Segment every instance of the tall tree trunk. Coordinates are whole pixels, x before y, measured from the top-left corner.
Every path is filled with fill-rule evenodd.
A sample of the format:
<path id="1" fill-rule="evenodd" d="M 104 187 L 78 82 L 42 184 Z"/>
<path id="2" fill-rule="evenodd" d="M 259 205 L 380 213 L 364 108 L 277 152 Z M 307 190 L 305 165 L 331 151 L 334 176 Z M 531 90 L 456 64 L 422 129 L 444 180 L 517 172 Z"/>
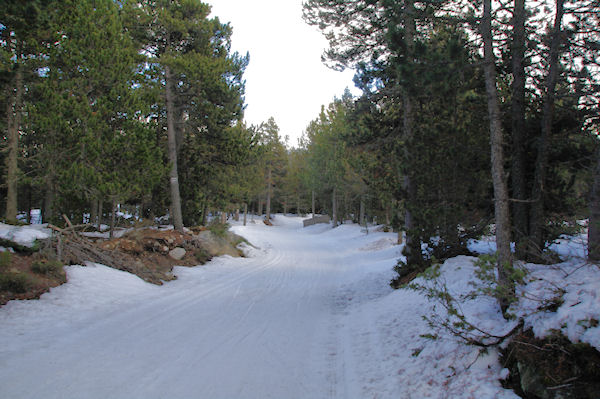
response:
<path id="1" fill-rule="evenodd" d="M 301 196 L 297 195 L 297 212 L 296 212 L 299 217 L 301 215 L 300 206 L 300 197 Z"/>
<path id="2" fill-rule="evenodd" d="M 312 213 L 312 218 L 315 218 L 315 192 L 313 189 L 311 193 L 312 195 L 311 199 Z"/>
<path id="3" fill-rule="evenodd" d="M 556 0 L 556 12 L 549 54 L 549 71 L 545 83 L 545 93 L 543 103 L 541 133 L 538 143 L 538 148 L 535 165 L 534 180 L 531 196 L 532 200 L 529 231 L 530 235 L 529 241 L 530 245 L 529 250 L 534 258 L 538 258 L 545 246 L 543 232 L 543 227 L 545 223 L 544 204 L 545 188 L 545 184 L 548 160 L 548 142 L 551 135 L 555 98 L 555 89 L 558 77 L 561 39 L 562 32 L 561 28 L 564 11 L 564 0 Z"/>
<path id="4" fill-rule="evenodd" d="M 248 204 L 246 203 L 244 203 L 244 207 L 243 222 L 243 226 L 246 226 L 247 222 Z"/>
<path id="5" fill-rule="evenodd" d="M 403 253 L 406 257 L 406 262 L 410 269 L 422 264 L 421 244 L 420 239 L 414 236 L 415 224 L 411 208 L 415 201 L 416 195 L 416 188 L 411 177 L 411 170 L 406 170 L 404 177 L 404 188 L 407 194 L 407 205 L 405 209 L 405 214 L 404 221 L 406 233 L 406 242 Z M 413 59 L 416 30 L 414 1 L 406 1 L 406 9 L 404 19 L 407 58 L 410 64 Z M 414 136 L 414 113 L 412 99 L 408 87 L 402 87 L 403 123 L 404 138 L 405 142 L 410 143 Z M 405 158 L 408 160 L 410 156 L 410 151 L 409 146 L 405 146 Z"/>
<path id="6" fill-rule="evenodd" d="M 98 231 L 101 231 L 101 227 L 103 219 L 103 203 L 102 199 L 99 199 L 98 202 L 98 214 L 97 227 Z"/>
<path id="7" fill-rule="evenodd" d="M 168 155 L 171 168 L 169 177 L 170 178 L 171 209 L 170 210 L 171 216 L 175 230 L 183 232 L 183 224 L 180 193 L 178 177 L 177 158 L 177 146 L 175 118 L 174 88 L 173 77 L 169 66 L 165 66 L 165 95 L 167 114 Z"/>
<path id="8" fill-rule="evenodd" d="M 594 177 L 590 201 L 590 213 L 588 229 L 588 259 L 591 261 L 600 261 L 600 146 L 597 147 L 596 154 L 596 166 L 594 170 Z"/>
<path id="9" fill-rule="evenodd" d="M 514 284 L 509 277 L 508 270 L 512 265 L 512 257 L 510 245 L 510 222 L 507 183 L 505 178 L 503 154 L 503 134 L 496 82 L 495 57 L 493 50 L 493 42 L 491 22 L 492 18 L 491 13 L 492 9 L 491 0 L 483 0 L 484 11 L 481 23 L 481 33 L 484 44 L 484 73 L 487 97 L 490 130 L 492 179 L 493 183 L 495 212 L 496 234 L 496 242 L 498 254 L 497 268 L 498 272 L 498 283 L 503 292 L 498 298 L 503 314 L 509 306 L 509 296 L 514 293 Z"/>
<path id="10" fill-rule="evenodd" d="M 389 203 L 388 202 L 386 206 L 385 204 L 385 226 L 388 227 L 390 226 L 390 216 L 391 208 Z"/>
<path id="11" fill-rule="evenodd" d="M 109 237 L 112 239 L 114 237 L 114 233 L 116 221 L 116 209 L 117 203 L 115 198 L 112 198 L 111 203 L 111 215 L 110 228 Z"/>
<path id="12" fill-rule="evenodd" d="M 364 226 L 365 224 L 365 202 L 364 195 L 361 195 L 360 199 L 359 218 L 359 224 L 360 226 Z"/>
<path id="13" fill-rule="evenodd" d="M 27 211 L 26 216 L 26 220 L 27 224 L 31 224 L 31 220 L 32 200 L 32 189 L 31 185 L 28 184 L 26 187 L 27 191 L 27 208 L 26 206 Z"/>
<path id="14" fill-rule="evenodd" d="M 6 162 L 7 170 L 6 182 L 7 186 L 6 213 L 6 219 L 10 222 L 16 222 L 18 209 L 17 199 L 18 185 L 18 163 L 19 141 L 19 134 L 21 121 L 23 86 L 23 74 L 21 66 L 16 65 L 15 84 L 14 90 L 8 98 L 7 116 L 8 140 L 8 154 Z"/>
<path id="15" fill-rule="evenodd" d="M 516 248 L 516 257 L 523 260 L 526 256 L 528 229 L 528 204 L 524 201 L 528 198 L 526 175 L 526 161 L 525 141 L 526 133 L 525 128 L 525 72 L 524 67 L 525 45 L 525 22 L 526 18 L 525 5 L 525 0 L 514 0 L 512 46 L 512 72 L 513 76 L 512 89 L 512 174 L 511 172 L 513 197 L 517 201 L 513 202 L 513 220 Z"/>
<path id="16" fill-rule="evenodd" d="M 93 225 L 97 223 L 98 215 L 98 202 L 95 198 L 91 200 L 90 208 L 91 208 L 90 214 L 90 218 L 89 222 L 92 226 Z"/>
<path id="17" fill-rule="evenodd" d="M 336 201 L 337 191 L 335 187 L 334 188 L 332 194 L 332 216 L 333 226 L 336 227 L 337 225 L 337 199 Z"/>
<path id="18" fill-rule="evenodd" d="M 270 220 L 271 218 L 271 194 L 272 186 L 271 182 L 272 176 L 272 171 L 271 167 L 269 167 L 268 172 L 267 182 L 266 203 L 266 220 Z"/>
<path id="19" fill-rule="evenodd" d="M 205 202 L 203 207 L 202 220 L 202 225 L 205 226 L 208 224 L 208 206 L 207 202 Z"/>
<path id="20" fill-rule="evenodd" d="M 49 172 L 45 178 L 45 188 L 43 208 L 42 223 L 50 223 L 53 219 L 53 207 L 55 191 L 54 188 L 54 183 L 53 172 Z"/>

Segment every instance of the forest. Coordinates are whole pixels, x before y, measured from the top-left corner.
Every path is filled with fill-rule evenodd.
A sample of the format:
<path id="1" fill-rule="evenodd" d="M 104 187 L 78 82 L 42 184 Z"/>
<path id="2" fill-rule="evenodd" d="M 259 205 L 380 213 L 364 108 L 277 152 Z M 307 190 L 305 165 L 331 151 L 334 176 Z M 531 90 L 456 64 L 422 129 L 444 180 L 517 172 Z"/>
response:
<path id="1" fill-rule="evenodd" d="M 208 216 L 243 209 L 270 219 L 272 213 L 330 214 L 334 225 L 350 220 L 362 224 L 375 221 L 398 233 L 398 241 L 405 241 L 406 262 L 398 265 L 399 280 L 424 269 L 434 261 L 468 253 L 467 240 L 493 231 L 497 239 L 500 276 L 510 290 L 510 265 L 514 258 L 546 263 L 555 257 L 546 247 L 556 238 L 579 228 L 578 220 L 589 219 L 589 259 L 600 259 L 600 161 L 598 141 L 599 36 L 600 4 L 597 0 L 505 1 L 308 0 L 304 4 L 304 22 L 319 28 L 331 44 L 322 58 L 332 69 L 354 68 L 356 85 L 363 93 L 355 98 L 347 91 L 320 110 L 297 143 L 287 143 L 274 118 L 252 126 L 244 124 L 244 73 L 251 55 L 231 52 L 232 25 L 210 16 L 210 5 L 197 0 L 116 1 L 112 0 L 4 0 L 0 6 L 0 105 L 2 137 L 0 198 L 4 221 L 15 223 L 21 214 L 29 221 L 30 209 L 41 209 L 43 222 L 59 221 L 64 213 L 76 222 L 117 224 L 116 210 L 126 208 L 140 220 L 168 219 L 176 230 L 207 223 Z"/>

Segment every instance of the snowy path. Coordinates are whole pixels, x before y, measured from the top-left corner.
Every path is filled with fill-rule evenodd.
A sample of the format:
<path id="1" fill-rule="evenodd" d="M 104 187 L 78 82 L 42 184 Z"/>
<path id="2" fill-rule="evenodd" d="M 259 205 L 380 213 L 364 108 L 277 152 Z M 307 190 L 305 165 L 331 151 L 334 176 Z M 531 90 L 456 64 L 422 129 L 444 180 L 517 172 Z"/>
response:
<path id="1" fill-rule="evenodd" d="M 233 227 L 235 231 L 249 239 L 258 248 L 249 250 L 251 257 L 239 259 L 221 256 L 203 267 L 175 269 L 179 279 L 160 287 L 147 284 L 137 277 L 99 265 L 68 267 L 69 282 L 45 295 L 38 301 L 12 301 L 0 310 L 0 399 L 100 398 L 147 399 L 155 398 L 184 399 L 305 398 L 515 398 L 514 394 L 501 388 L 498 381 L 501 369 L 494 354 L 479 358 L 476 349 L 460 345 L 452 340 L 432 342 L 419 336 L 430 331 L 420 316 L 430 308 L 427 301 L 410 290 L 392 291 L 388 284 L 401 248 L 394 245 L 394 233 L 364 233 L 357 225 L 343 225 L 333 230 L 324 224 L 303 229 L 299 218 L 278 216 L 272 228 L 259 223 Z M 466 270 L 470 262 L 467 258 L 458 261 Z"/>
<path id="2" fill-rule="evenodd" d="M 245 259 L 219 258 L 204 268 L 178 269 L 179 279 L 162 287 L 150 286 L 122 273 L 99 267 L 97 282 L 78 279 L 91 268 L 75 268 L 69 272 L 75 281 L 57 289 L 37 303 L 12 302 L 1 312 L 0 396 L 8 398 L 66 398 L 71 397 L 104 398 L 303 398 L 350 397 L 344 379 L 348 371 L 339 359 L 347 348 L 340 347 L 335 313 L 340 306 L 335 294 L 353 266 L 343 259 L 337 242 L 330 242 L 321 235 L 316 239 L 315 234 L 324 229 L 320 226 L 301 232 L 300 219 L 279 217 L 277 227 L 271 229 L 257 225 L 236 228 L 260 249 L 253 251 L 253 256 Z M 107 286 L 109 292 L 103 293 L 101 287 L 86 293 L 85 284 Z"/>

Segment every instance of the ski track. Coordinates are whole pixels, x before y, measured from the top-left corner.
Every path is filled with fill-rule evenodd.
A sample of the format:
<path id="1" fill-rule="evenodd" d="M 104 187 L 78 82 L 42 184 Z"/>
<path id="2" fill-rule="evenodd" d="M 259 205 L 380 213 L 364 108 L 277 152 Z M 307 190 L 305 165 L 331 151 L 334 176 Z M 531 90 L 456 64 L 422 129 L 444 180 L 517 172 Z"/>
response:
<path id="1" fill-rule="evenodd" d="M 259 224 L 235 228 L 240 234 L 248 236 L 257 249 L 250 249 L 251 257 L 238 259 L 223 256 L 203 267 L 175 269 L 180 278 L 159 288 L 137 281 L 131 281 L 131 293 L 125 289 L 112 299 L 98 302 L 84 296 L 79 304 L 52 297 L 68 291 L 70 283 L 43 296 L 40 301 L 12 301 L 0 311 L 0 398 L 350 398 L 369 397 L 359 383 L 358 350 L 353 348 L 357 339 L 367 342 L 360 350 L 380 350 L 377 337 L 356 337 L 344 320 L 346 308 L 379 295 L 369 291 L 361 298 L 360 285 L 351 279 L 364 274 L 350 272 L 362 266 L 354 257 L 361 252 L 338 251 L 340 238 L 352 247 L 351 240 L 361 234 L 356 228 L 331 236 L 326 225 L 302 229 L 300 219 L 277 216 L 275 227 L 269 228 Z M 91 268 L 101 274 L 107 272 L 102 265 L 91 265 L 78 271 L 82 273 Z"/>

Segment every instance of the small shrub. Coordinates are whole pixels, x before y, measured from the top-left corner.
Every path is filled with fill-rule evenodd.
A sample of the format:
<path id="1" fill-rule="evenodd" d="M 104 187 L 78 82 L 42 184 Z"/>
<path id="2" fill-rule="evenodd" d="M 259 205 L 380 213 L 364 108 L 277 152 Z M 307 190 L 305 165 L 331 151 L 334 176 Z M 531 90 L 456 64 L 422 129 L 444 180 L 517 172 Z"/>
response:
<path id="1" fill-rule="evenodd" d="M 225 237 L 230 226 L 226 223 L 222 223 L 215 221 L 214 221 L 209 224 L 208 229 L 214 234 L 219 237 L 225 238 L 223 237 Z"/>
<path id="2" fill-rule="evenodd" d="M 31 269 L 34 273 L 42 275 L 51 276 L 59 276 L 63 274 L 62 263 L 56 260 L 42 260 L 34 262 L 31 266 Z"/>
<path id="3" fill-rule="evenodd" d="M 203 249 L 197 249 L 194 253 L 195 258 L 200 264 L 204 264 L 208 262 L 211 258 L 211 256 Z"/>
<path id="4" fill-rule="evenodd" d="M 23 273 L 0 273 L 0 291 L 6 291 L 19 294 L 27 292 L 32 286 L 32 282 L 29 276 Z"/>
<path id="5" fill-rule="evenodd" d="M 4 252 L 0 252 L 0 271 L 4 271 L 8 269 L 11 263 L 12 258 L 12 254 L 11 253 L 7 251 L 2 251 Z"/>

